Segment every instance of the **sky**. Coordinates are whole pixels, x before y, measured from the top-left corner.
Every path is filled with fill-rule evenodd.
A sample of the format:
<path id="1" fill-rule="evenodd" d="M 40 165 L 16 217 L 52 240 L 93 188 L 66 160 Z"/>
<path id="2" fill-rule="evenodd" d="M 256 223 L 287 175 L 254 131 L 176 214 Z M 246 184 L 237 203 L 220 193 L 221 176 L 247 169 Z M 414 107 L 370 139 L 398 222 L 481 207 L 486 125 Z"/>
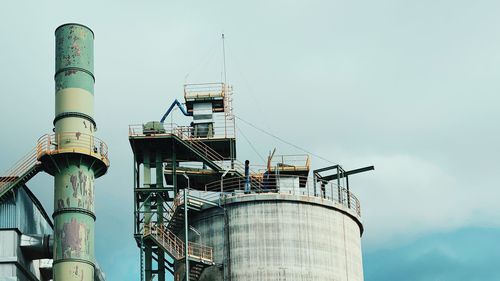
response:
<path id="1" fill-rule="evenodd" d="M 221 34 L 225 33 L 227 80 L 234 85 L 234 110 L 236 115 L 302 148 L 349 169 L 375 165 L 375 171 L 351 177 L 351 188 L 360 200 L 365 231 L 362 237 L 365 281 L 413 280 L 442 281 L 500 280 L 499 255 L 494 249 L 500 241 L 500 192 L 495 174 L 500 168 L 499 157 L 500 83 L 500 1 L 425 0 L 335 1 L 213 1 L 4 1 L 0 10 L 0 93 L 0 120 L 2 128 L 0 170 L 6 170 L 32 148 L 41 135 L 51 132 L 54 115 L 54 29 L 63 23 L 76 22 L 89 26 L 95 33 L 95 117 L 99 129 L 96 135 L 107 142 L 110 152 L 111 167 L 107 175 L 96 181 L 96 257 L 109 280 L 137 280 L 139 273 L 139 252 L 133 241 L 132 154 L 128 141 L 128 125 L 159 119 L 175 98 L 182 98 L 183 84 L 220 81 L 222 76 Z M 303 153 L 240 122 L 238 127 L 262 156 L 277 146 L 279 154 Z M 52 178 L 42 173 L 27 184 L 52 214 L 53 187 Z M 238 157 L 257 163 L 260 159 L 243 138 L 238 138 Z M 330 164 L 314 157 L 314 168 Z"/>

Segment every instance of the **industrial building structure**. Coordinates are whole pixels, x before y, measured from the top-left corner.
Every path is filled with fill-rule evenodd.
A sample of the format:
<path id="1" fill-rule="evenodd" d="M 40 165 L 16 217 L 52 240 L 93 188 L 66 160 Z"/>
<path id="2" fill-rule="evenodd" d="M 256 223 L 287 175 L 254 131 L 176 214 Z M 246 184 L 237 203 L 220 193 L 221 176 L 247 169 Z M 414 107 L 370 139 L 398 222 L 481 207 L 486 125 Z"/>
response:
<path id="1" fill-rule="evenodd" d="M 244 281 L 256 280 L 333 281 L 363 281 L 361 245 L 362 226 L 359 200 L 349 191 L 349 175 L 371 170 L 374 166 L 348 171 L 338 165 L 312 170 L 309 155 L 269 155 L 267 162 L 261 167 L 249 165 L 249 161 L 239 162 L 236 157 L 235 119 L 232 108 L 232 87 L 224 83 L 207 84 L 189 84 L 184 86 L 184 104 L 174 101 L 161 120 L 129 126 L 129 139 L 134 157 L 134 236 L 141 251 L 141 280 L 164 280 L 167 271 L 173 275 L 175 281 L 184 280 L 200 281 L 219 280 Z M 166 119 L 177 105 L 189 124 L 184 127 Z"/>
<path id="2" fill-rule="evenodd" d="M 232 106 L 232 87 L 225 83 L 189 84 L 184 86 L 184 103 L 175 100 L 160 120 L 129 126 L 129 140 L 133 153 L 134 237 L 140 249 L 140 279 L 165 281 L 168 273 L 176 280 L 219 280 L 242 281 L 252 280 L 363 281 L 361 242 L 363 227 L 359 202 L 349 189 L 349 176 L 373 169 L 369 167 L 347 171 L 338 165 L 313 170 L 309 155 L 276 155 L 272 152 L 263 166 L 237 161 L 235 119 Z M 55 113 L 53 133 L 42 136 L 33 150 L 0 177 L 0 280 L 40 280 L 73 281 L 104 280 L 104 275 L 97 265 L 94 253 L 94 197 L 95 179 L 105 174 L 109 166 L 108 149 L 105 143 L 94 136 L 97 126 L 94 117 L 93 33 L 88 27 L 78 24 L 66 24 L 56 28 Z M 54 205 L 53 222 L 27 186 L 29 180 L 42 171 L 54 176 Z M 171 114 L 178 107 L 187 125 L 175 124 Z"/>
<path id="3" fill-rule="evenodd" d="M 66 24 L 56 28 L 55 103 L 54 133 L 41 136 L 33 150 L 0 177 L 0 267 L 0 280 L 45 280 L 66 281 L 104 280 L 104 275 L 97 265 L 94 256 L 94 222 L 96 218 L 94 211 L 94 180 L 105 174 L 109 166 L 107 145 L 93 135 L 98 130 L 94 118 L 93 32 L 87 27 L 79 24 Z M 33 176 L 42 171 L 54 176 L 54 203 L 53 224 L 37 199 L 25 185 Z"/>

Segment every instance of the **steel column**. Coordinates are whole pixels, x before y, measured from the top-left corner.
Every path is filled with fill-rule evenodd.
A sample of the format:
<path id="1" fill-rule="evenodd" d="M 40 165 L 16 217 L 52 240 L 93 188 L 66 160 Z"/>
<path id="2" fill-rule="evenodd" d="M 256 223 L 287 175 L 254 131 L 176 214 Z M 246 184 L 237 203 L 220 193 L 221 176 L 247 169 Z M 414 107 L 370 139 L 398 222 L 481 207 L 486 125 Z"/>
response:
<path id="1" fill-rule="evenodd" d="M 187 180 L 188 186 L 187 184 L 187 188 L 184 189 L 184 212 L 185 240 L 185 276 L 186 276 L 185 280 L 188 281 L 190 280 L 189 275 L 189 243 L 188 239 L 189 235 L 188 230 L 188 196 L 187 196 L 190 186 L 190 182 L 189 178 L 185 173 L 184 176 Z"/>
<path id="2" fill-rule="evenodd" d="M 172 164 L 172 181 L 174 192 L 174 199 L 176 195 L 177 196 L 178 191 L 177 184 L 177 173 L 176 169 L 177 167 L 176 154 L 176 150 L 175 145 L 176 144 L 172 143 L 172 160 L 171 158 Z"/>
<path id="3" fill-rule="evenodd" d="M 156 151 L 156 161 L 155 165 L 156 169 L 156 189 L 163 189 L 163 161 L 161 151 Z M 165 281 L 165 269 L 164 264 L 165 254 L 162 250 L 158 248 L 158 254 L 157 252 L 158 258 L 157 262 L 158 264 L 158 281 Z M 164 202 L 163 197 L 160 192 L 157 197 L 157 221 L 159 225 L 163 226 L 164 221 L 163 218 L 163 204 Z"/>
<path id="4" fill-rule="evenodd" d="M 151 188 L 151 169 L 150 152 L 148 148 L 144 148 L 143 171 L 143 184 L 144 188 Z M 145 280 L 148 281 L 152 280 L 153 276 L 152 269 L 152 249 L 150 244 L 147 242 L 144 249 L 145 253 Z M 144 203 L 144 207 L 146 212 L 144 215 L 144 227 L 149 229 L 151 221 L 152 216 L 151 211 L 151 204 L 149 197 Z"/>

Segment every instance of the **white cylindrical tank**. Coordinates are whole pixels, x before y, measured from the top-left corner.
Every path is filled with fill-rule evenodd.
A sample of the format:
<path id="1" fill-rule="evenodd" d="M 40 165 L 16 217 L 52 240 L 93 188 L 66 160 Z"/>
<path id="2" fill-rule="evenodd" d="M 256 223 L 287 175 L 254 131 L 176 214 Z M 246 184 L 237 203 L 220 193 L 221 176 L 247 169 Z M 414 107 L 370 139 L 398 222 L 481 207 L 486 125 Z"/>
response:
<path id="1" fill-rule="evenodd" d="M 246 281 L 274 281 L 278 280 L 309 281 L 363 281 L 363 275 L 361 245 L 362 224 L 359 215 L 354 211 L 341 204 L 323 198 L 297 195 L 272 193 L 260 194 L 234 194 L 224 198 L 225 208 L 213 207 L 189 215 L 190 223 L 199 233 L 189 233 L 190 241 L 195 241 L 213 247 L 216 266 L 205 269 L 200 277 L 200 281 L 217 280 Z M 183 266 L 179 263 L 176 267 L 176 278 L 183 278 Z"/>

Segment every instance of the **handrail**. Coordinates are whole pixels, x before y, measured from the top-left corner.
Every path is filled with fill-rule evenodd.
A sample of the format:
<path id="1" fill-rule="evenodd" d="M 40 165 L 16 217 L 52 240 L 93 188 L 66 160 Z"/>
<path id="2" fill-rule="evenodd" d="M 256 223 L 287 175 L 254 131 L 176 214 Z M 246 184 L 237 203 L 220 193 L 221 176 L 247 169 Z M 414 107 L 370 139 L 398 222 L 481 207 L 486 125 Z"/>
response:
<path id="1" fill-rule="evenodd" d="M 0 194 L 3 194 L 6 190 L 10 189 L 13 185 L 17 184 L 20 179 L 33 168 L 40 163 L 37 160 L 36 148 L 34 148 L 22 158 L 14 164 L 11 168 L 4 172 L 0 178 Z"/>
<path id="2" fill-rule="evenodd" d="M 237 177 L 225 178 L 222 180 L 223 192 L 231 192 L 237 190 L 244 190 L 246 180 L 244 176 L 240 176 L 242 177 Z M 264 186 L 260 180 L 250 175 L 250 181 L 249 181 L 251 189 L 258 190 L 262 190 Z M 221 180 L 216 180 L 218 181 L 211 182 L 205 185 L 205 191 L 220 191 L 221 185 Z"/>
<path id="3" fill-rule="evenodd" d="M 211 147 L 204 143 L 202 140 L 207 139 L 192 136 L 192 127 L 186 126 L 179 126 L 174 123 L 171 127 L 166 122 L 163 127 L 166 131 L 164 133 L 152 134 L 153 135 L 174 135 L 178 137 L 182 140 L 187 141 L 189 144 L 216 164 L 223 169 L 228 169 L 232 168 L 241 174 L 244 174 L 244 164 L 235 159 L 232 160 L 232 166 L 231 163 L 231 159 L 226 158 L 221 155 Z M 129 125 L 129 136 L 145 136 L 142 125 Z"/>
<path id="4" fill-rule="evenodd" d="M 309 177 L 286 175 L 281 175 L 269 174 L 269 178 L 264 175 L 258 177 L 250 175 L 250 193 L 275 193 L 296 195 L 321 198 L 327 200 L 340 204 L 355 212 L 359 216 L 361 216 L 361 208 L 359 200 L 352 192 L 348 191 L 345 187 L 339 186 L 335 183 L 331 182 L 322 186 L 319 182 L 314 185 L 314 179 Z M 220 195 L 236 192 L 243 192 L 245 189 L 245 177 L 233 177 L 231 178 L 226 178 L 205 184 L 205 192 L 208 192 L 211 197 L 213 192 L 219 192 Z"/>
<path id="5" fill-rule="evenodd" d="M 174 216 L 175 212 L 179 206 L 183 205 L 184 203 L 183 191 L 179 191 L 179 192 L 175 198 L 174 197 L 173 202 L 170 209 L 168 211 L 169 217 L 171 218 Z"/>
<path id="6" fill-rule="evenodd" d="M 153 137 L 158 136 L 162 136 L 176 134 L 176 136 L 180 130 L 187 136 L 192 135 L 193 127 L 187 126 L 180 126 L 176 124 L 167 122 L 165 121 L 163 124 L 163 128 L 157 132 L 149 132 L 145 133 L 143 128 L 143 124 L 135 124 L 129 125 L 129 137 L 144 136 Z M 204 137 L 197 136 L 193 136 L 194 138 L 202 140 L 209 139 L 214 139 L 235 138 L 235 128 L 231 125 L 234 120 L 230 120 L 225 117 L 220 119 L 214 118 L 213 135 Z M 223 124 L 218 124 L 219 121 Z"/>
<path id="7" fill-rule="evenodd" d="M 52 135 L 46 134 L 39 138 L 36 146 L 28 153 L 0 176 L 0 194 L 3 194 L 7 190 L 18 183 L 24 176 L 32 170 L 35 166 L 40 164 L 40 159 L 45 155 L 50 155 L 69 152 L 78 152 L 90 155 L 100 159 L 105 162 L 105 164 L 109 166 L 108 149 L 107 145 L 99 139 L 91 135 L 77 132 L 67 132 L 69 133 L 50 134 Z"/>
<path id="8" fill-rule="evenodd" d="M 175 259 L 179 260 L 185 258 L 185 243 L 171 231 L 162 225 L 150 224 L 145 226 L 143 235 L 152 237 L 166 249 Z M 193 242 L 189 242 L 188 247 L 188 257 L 192 259 L 196 259 L 205 262 L 213 263 L 213 248 L 202 244 Z"/>
<path id="9" fill-rule="evenodd" d="M 151 236 L 165 248 L 174 258 L 178 259 L 182 259 L 184 256 L 184 242 L 173 233 L 169 230 L 162 227 L 159 227 L 153 224 L 147 224 L 144 229 L 144 236 Z"/>
<path id="10" fill-rule="evenodd" d="M 223 83 L 205 83 L 201 84 L 184 84 L 184 96 L 186 100 L 191 98 L 210 97 L 224 97 L 226 92 L 226 85 Z"/>
<path id="11" fill-rule="evenodd" d="M 64 132 L 66 133 L 50 134 L 43 135 L 38 141 L 36 151 L 36 155 L 38 160 L 45 155 L 52 155 L 62 153 L 75 152 L 89 155 L 101 159 L 109 167 L 108 148 L 105 142 L 92 135 L 78 132 Z"/>
<path id="12" fill-rule="evenodd" d="M 198 138 L 193 138 L 189 133 L 186 137 L 184 130 L 182 130 L 176 135 L 183 139 L 189 141 L 189 143 L 196 147 L 200 152 L 204 152 L 207 157 L 211 160 L 218 163 L 221 168 L 229 169 L 232 166 L 223 162 L 228 161 L 229 163 L 230 159 L 225 158 L 212 148 L 203 142 Z M 233 159 L 232 162 L 233 169 L 243 175 L 244 173 L 244 164 L 237 160 L 238 159 Z"/>
<path id="13" fill-rule="evenodd" d="M 296 169 L 301 168 L 309 169 L 310 165 L 310 162 L 309 155 L 305 154 L 289 154 L 287 155 L 274 155 L 270 160 L 269 158 L 270 165 L 272 169 L 278 167 L 278 169 L 281 168 L 285 167 L 290 168 L 295 167 Z"/>

